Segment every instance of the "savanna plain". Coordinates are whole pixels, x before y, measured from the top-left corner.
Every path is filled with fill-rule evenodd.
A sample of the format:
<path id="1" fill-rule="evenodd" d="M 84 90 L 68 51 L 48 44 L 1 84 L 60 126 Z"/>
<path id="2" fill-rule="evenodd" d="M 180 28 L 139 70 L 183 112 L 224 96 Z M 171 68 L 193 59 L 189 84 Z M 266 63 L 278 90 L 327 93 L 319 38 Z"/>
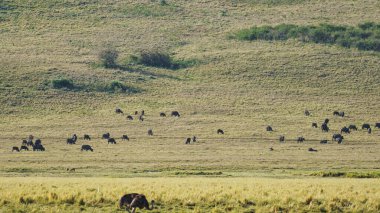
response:
<path id="1" fill-rule="evenodd" d="M 364 23 L 380 24 L 380 2 L 376 0 L 242 0 L 238 1 L 178 0 L 104 1 L 96 0 L 66 1 L 54 0 L 0 0 L 0 212 L 124 212 L 117 205 L 122 194 L 136 192 L 145 194 L 148 200 L 155 200 L 155 208 L 150 212 L 380 212 L 380 129 L 374 125 L 380 122 L 380 52 L 353 46 L 314 42 L 299 39 L 241 40 L 235 36 L 242 30 L 257 26 L 277 26 L 284 23 L 301 26 L 316 26 L 323 25 L 357 27 Z M 40 139 L 46 151 L 12 151 L 12 147 L 19 146 L 30 135 Z M 356 125 L 358 130 L 345 135 L 340 145 L 331 136 L 350 124 Z M 160 55 L 169 66 L 143 61 L 144 53 Z M 108 66 L 102 57 L 106 51 L 117 54 Z M 116 144 L 109 144 L 101 136 L 107 132 L 116 140 Z M 329 118 L 329 132 L 321 132 L 320 125 Z M 65 142 L 74 134 L 79 135 L 76 144 L 70 145 Z M 374 40 L 366 43 L 375 46 L 380 39 L 375 32 Z M 80 151 L 83 144 L 92 146 L 93 151 Z M 185 145 L 185 140 L 195 136 L 197 141 Z M 364 123 L 370 124 L 372 132 L 361 128 Z M 333 111 L 346 112 L 343 117 L 333 115 Z M 143 122 L 137 119 L 143 109 L 145 113 Z M 169 116 L 172 111 L 179 111 L 180 117 Z M 90 135 L 92 140 L 83 140 L 84 133 Z M 296 138 L 305 137 L 305 142 L 297 143 Z M 123 114 L 114 113 L 116 108 L 123 109 Z M 279 136 L 285 136 L 285 142 L 279 143 Z M 122 135 L 128 135 L 129 140 L 121 140 Z M 217 134 L 217 129 L 222 129 L 225 134 Z M 274 131 L 265 131 L 268 124 Z M 319 128 L 312 128 L 312 123 L 317 123 Z M 320 140 L 328 140 L 327 144 L 321 144 Z M 146 134 L 152 128 L 153 136 Z"/>

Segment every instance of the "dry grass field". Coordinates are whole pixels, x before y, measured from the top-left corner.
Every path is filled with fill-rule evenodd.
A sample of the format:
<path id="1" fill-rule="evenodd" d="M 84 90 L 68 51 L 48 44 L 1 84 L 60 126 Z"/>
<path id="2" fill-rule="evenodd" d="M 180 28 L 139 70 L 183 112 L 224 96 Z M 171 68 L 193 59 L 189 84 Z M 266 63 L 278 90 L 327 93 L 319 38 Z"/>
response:
<path id="1" fill-rule="evenodd" d="M 2 0 L 0 7 L 0 212 L 110 212 L 117 211 L 116 201 L 124 193 L 133 191 L 145 193 L 149 199 L 155 199 L 158 205 L 154 212 L 341 212 L 379 212 L 380 130 L 373 127 L 376 122 L 380 122 L 380 53 L 345 48 L 334 45 L 306 43 L 297 40 L 277 41 L 240 41 L 228 38 L 232 33 L 254 26 L 285 24 L 316 25 L 323 23 L 354 26 L 368 21 L 380 23 L 380 2 L 376 0 L 310 0 L 168 1 L 101 1 L 97 0 L 67 1 L 50 0 L 46 1 Z M 131 64 L 131 56 L 145 50 L 158 50 L 170 54 L 175 61 L 191 61 L 196 62 L 186 68 L 168 69 Z M 46 152 L 23 151 L 19 153 L 10 150 L 31 134 L 42 140 Z M 118 69 L 100 67 L 98 55 L 107 46 L 119 51 Z M 332 134 L 351 124 L 357 125 L 359 130 L 346 135 L 342 145 L 331 141 Z M 110 85 L 114 80 L 137 89 L 136 93 L 102 91 L 105 85 Z M 69 79 L 74 83 L 74 89 L 53 89 L 52 80 Z M 145 121 L 128 121 L 125 116 L 137 111 L 145 110 Z M 312 122 L 322 123 L 328 117 L 331 131 L 327 133 L 311 127 Z M 118 144 L 110 145 L 100 136 L 108 131 Z M 76 145 L 67 145 L 65 140 L 75 133 L 80 137 Z M 174 110 L 180 111 L 180 118 L 158 116 L 161 111 L 167 114 Z M 90 144 L 95 152 L 80 152 L 81 144 Z M 198 141 L 189 145 L 184 144 L 186 137 L 197 136 Z M 372 125 L 372 134 L 360 128 L 364 122 Z M 334 110 L 346 112 L 345 118 L 333 116 Z M 116 106 L 124 110 L 124 115 L 114 113 Z M 83 141 L 83 134 L 90 134 L 92 141 Z M 302 144 L 295 141 L 300 135 L 307 139 Z M 272 125 L 274 132 L 265 132 L 266 125 Z M 277 142 L 280 135 L 285 135 L 285 143 Z M 219 127 L 225 131 L 224 135 L 215 134 Z M 130 137 L 130 141 L 120 140 L 125 133 Z M 147 132 L 151 127 L 155 135 L 148 137 Z M 311 116 L 304 116 L 304 109 L 311 111 Z M 75 168 L 76 172 L 67 172 L 66 168 Z M 329 140 L 329 144 L 319 144 L 324 139 Z M 323 178 L 319 176 L 342 176 L 335 178 Z M 318 152 L 309 152 L 307 148 L 315 148 Z M 357 177 L 371 177 L 375 179 L 357 179 Z"/>

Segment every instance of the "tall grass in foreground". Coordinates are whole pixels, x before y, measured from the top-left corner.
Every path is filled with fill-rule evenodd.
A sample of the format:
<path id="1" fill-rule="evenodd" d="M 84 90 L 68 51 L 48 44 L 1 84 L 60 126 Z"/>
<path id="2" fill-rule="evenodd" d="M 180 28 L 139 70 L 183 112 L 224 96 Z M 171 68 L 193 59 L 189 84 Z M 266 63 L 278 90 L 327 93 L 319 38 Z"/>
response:
<path id="1" fill-rule="evenodd" d="M 66 211 L 105 212 L 117 211 L 117 201 L 122 194 L 130 192 L 144 193 L 149 200 L 154 199 L 158 205 L 153 212 L 267 212 L 289 211 L 300 212 L 304 211 L 321 212 L 338 212 L 342 211 L 355 212 L 380 212 L 380 180 L 376 179 L 367 180 L 359 179 L 292 179 L 236 178 L 144 178 L 118 179 L 96 178 L 1 178 L 0 187 L 0 211 L 6 212 L 15 211 L 39 212 L 44 211 Z"/>

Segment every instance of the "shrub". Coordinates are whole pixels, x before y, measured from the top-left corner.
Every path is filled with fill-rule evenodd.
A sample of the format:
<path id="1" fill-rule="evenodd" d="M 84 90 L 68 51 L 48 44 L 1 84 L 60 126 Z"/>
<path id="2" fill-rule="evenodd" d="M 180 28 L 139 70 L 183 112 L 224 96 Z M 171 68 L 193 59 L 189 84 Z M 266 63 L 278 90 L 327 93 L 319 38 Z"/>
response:
<path id="1" fill-rule="evenodd" d="M 140 90 L 136 88 L 129 86 L 126 85 L 121 82 L 117 81 L 111 81 L 113 82 L 102 84 L 97 84 L 92 86 L 96 91 L 100 92 L 119 93 L 136 93 L 140 92 Z"/>
<path id="2" fill-rule="evenodd" d="M 157 51 L 144 51 L 140 53 L 139 63 L 149 66 L 167 68 L 171 68 L 172 66 L 172 60 L 168 54 Z"/>
<path id="3" fill-rule="evenodd" d="M 99 58 L 101 62 L 102 65 L 106 68 L 113 68 L 117 67 L 117 63 L 116 61 L 118 57 L 119 54 L 118 53 L 115 49 L 111 48 L 106 48 L 108 49 L 102 50 L 99 54 Z"/>
<path id="4" fill-rule="evenodd" d="M 72 80 L 66 79 L 55 79 L 57 80 L 53 80 L 52 83 L 53 88 L 59 89 L 63 88 L 72 89 L 74 88 L 74 84 L 73 84 Z"/>

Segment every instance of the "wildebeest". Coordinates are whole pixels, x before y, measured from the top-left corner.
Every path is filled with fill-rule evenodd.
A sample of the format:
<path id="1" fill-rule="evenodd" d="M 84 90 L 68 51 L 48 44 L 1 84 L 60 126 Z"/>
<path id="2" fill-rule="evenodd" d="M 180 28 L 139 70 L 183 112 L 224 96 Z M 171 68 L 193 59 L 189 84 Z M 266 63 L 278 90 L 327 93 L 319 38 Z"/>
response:
<path id="1" fill-rule="evenodd" d="M 368 128 L 367 130 L 368 134 L 371 134 L 372 131 L 371 128 Z"/>
<path id="2" fill-rule="evenodd" d="M 339 116 L 342 117 L 346 116 L 344 115 L 346 114 L 342 111 L 343 112 L 339 112 Z"/>
<path id="3" fill-rule="evenodd" d="M 271 126 L 267 126 L 266 129 L 266 131 L 273 131 L 273 130 Z"/>
<path id="4" fill-rule="evenodd" d="M 27 140 L 23 139 L 25 140 L 22 140 L 22 145 L 27 145 Z"/>
<path id="5" fill-rule="evenodd" d="M 192 138 L 192 142 L 196 142 L 197 139 L 196 136 L 193 136 Z"/>
<path id="6" fill-rule="evenodd" d="M 45 151 L 45 150 L 44 146 L 40 144 L 41 145 L 34 145 L 33 147 L 33 151 Z"/>
<path id="7" fill-rule="evenodd" d="M 113 138 L 109 138 L 108 140 L 108 144 L 112 143 L 110 144 L 116 144 L 116 140 Z"/>
<path id="8" fill-rule="evenodd" d="M 338 143 L 339 144 L 341 144 L 343 140 L 343 138 L 341 137 L 339 137 L 335 139 Z"/>
<path id="9" fill-rule="evenodd" d="M 138 115 L 138 111 L 135 111 L 134 114 L 137 115 Z"/>
<path id="10" fill-rule="evenodd" d="M 311 152 L 317 152 L 317 150 L 312 148 L 309 148 L 308 151 Z"/>
<path id="11" fill-rule="evenodd" d="M 75 144 L 75 142 L 72 138 L 68 138 L 67 140 L 67 144 L 71 144 L 69 145 Z"/>
<path id="12" fill-rule="evenodd" d="M 133 120 L 133 117 L 130 115 L 128 115 L 127 118 L 127 120 Z"/>
<path id="13" fill-rule="evenodd" d="M 35 144 L 36 145 L 41 145 L 42 143 L 40 139 L 36 139 Z"/>
<path id="14" fill-rule="evenodd" d="M 321 126 L 322 132 L 328 132 L 329 131 L 329 127 L 328 127 L 327 123 L 323 123 Z"/>
<path id="15" fill-rule="evenodd" d="M 333 134 L 332 139 L 334 141 L 335 141 L 339 138 L 345 139 L 344 138 L 341 134 Z"/>
<path id="16" fill-rule="evenodd" d="M 351 126 L 350 124 L 348 128 L 351 130 L 358 130 L 356 126 L 356 125 L 351 124 Z"/>
<path id="17" fill-rule="evenodd" d="M 380 123 L 375 123 L 375 128 L 380 128 Z"/>
<path id="18" fill-rule="evenodd" d="M 370 127 L 370 125 L 366 123 L 362 125 L 362 129 L 367 129 L 367 131 Z"/>
<path id="19" fill-rule="evenodd" d="M 317 123 L 312 123 L 312 127 L 314 128 L 318 128 L 318 127 Z"/>
<path id="20" fill-rule="evenodd" d="M 345 126 L 345 128 L 344 126 L 341 130 L 341 133 L 345 133 L 349 134 L 350 133 L 350 129 Z"/>
<path id="21" fill-rule="evenodd" d="M 149 208 L 149 204 L 144 194 L 132 193 L 130 194 L 126 194 L 121 197 L 119 203 L 119 208 L 123 209 L 123 207 L 126 207 L 126 211 L 130 212 L 131 209 L 132 211 L 132 213 L 135 213 L 137 207 L 138 208 L 142 209 L 144 208 L 148 210 L 153 210 L 154 206 L 154 200 L 151 201 L 151 208 Z"/>
<path id="22" fill-rule="evenodd" d="M 28 139 L 27 142 L 27 146 L 33 146 L 34 145 L 33 141 Z"/>
<path id="23" fill-rule="evenodd" d="M 279 142 L 281 143 L 285 141 L 285 136 L 282 136 L 282 134 L 279 138 Z"/>
<path id="24" fill-rule="evenodd" d="M 110 133 L 106 133 L 102 135 L 102 139 L 109 139 L 110 137 Z"/>
<path id="25" fill-rule="evenodd" d="M 149 136 L 153 136 L 153 130 L 152 129 L 148 129 L 148 132 L 147 132 Z"/>
<path id="26" fill-rule="evenodd" d="M 20 151 L 25 150 L 25 151 L 29 151 L 28 147 L 26 146 L 21 146 L 20 149 Z"/>
<path id="27" fill-rule="evenodd" d="M 224 131 L 222 129 L 218 129 L 217 132 L 217 134 L 224 134 Z"/>
<path id="28" fill-rule="evenodd" d="M 12 152 L 15 151 L 20 152 L 19 148 L 15 146 L 13 147 L 12 148 Z"/>
<path id="29" fill-rule="evenodd" d="M 333 114 L 335 116 L 339 116 L 339 112 L 338 111 L 334 111 Z"/>
<path id="30" fill-rule="evenodd" d="M 322 140 L 321 139 L 320 144 L 327 144 L 328 142 L 328 140 Z"/>
<path id="31" fill-rule="evenodd" d="M 142 117 L 143 116 L 145 115 L 145 111 L 143 109 L 141 112 Z"/>
<path id="32" fill-rule="evenodd" d="M 144 119 L 143 115 L 140 115 L 139 118 L 140 121 L 144 121 Z"/>
<path id="33" fill-rule="evenodd" d="M 116 108 L 115 111 L 117 114 L 123 114 L 123 112 L 120 108 Z"/>
<path id="34" fill-rule="evenodd" d="M 191 138 L 187 138 L 185 142 L 185 144 L 190 144 L 191 140 Z"/>
<path id="35" fill-rule="evenodd" d="M 77 135 L 75 134 L 73 134 L 72 138 L 75 143 L 77 140 Z"/>
<path id="36" fill-rule="evenodd" d="M 301 136 L 302 137 L 298 137 L 297 139 L 297 143 L 301 143 L 306 140 L 305 139 L 305 138 Z"/>
<path id="37" fill-rule="evenodd" d="M 88 134 L 84 134 L 84 140 L 91 140 L 91 138 Z"/>
<path id="38" fill-rule="evenodd" d="M 128 140 L 129 142 L 129 138 L 128 135 L 122 135 L 122 140 Z"/>
<path id="39" fill-rule="evenodd" d="M 324 121 L 325 124 L 328 124 L 329 123 L 329 119 L 327 117 Z"/>
<path id="40" fill-rule="evenodd" d="M 304 111 L 305 116 L 310 116 L 310 112 L 307 110 Z"/>
<path id="41" fill-rule="evenodd" d="M 166 117 L 166 114 L 162 112 L 160 113 L 160 117 Z"/>
<path id="42" fill-rule="evenodd" d="M 178 117 L 180 117 L 180 115 L 178 111 L 172 111 L 171 114 L 171 116 Z"/>
<path id="43" fill-rule="evenodd" d="M 86 150 L 84 151 L 89 151 L 93 152 L 93 148 L 89 145 L 83 145 L 82 144 L 81 151 Z"/>

